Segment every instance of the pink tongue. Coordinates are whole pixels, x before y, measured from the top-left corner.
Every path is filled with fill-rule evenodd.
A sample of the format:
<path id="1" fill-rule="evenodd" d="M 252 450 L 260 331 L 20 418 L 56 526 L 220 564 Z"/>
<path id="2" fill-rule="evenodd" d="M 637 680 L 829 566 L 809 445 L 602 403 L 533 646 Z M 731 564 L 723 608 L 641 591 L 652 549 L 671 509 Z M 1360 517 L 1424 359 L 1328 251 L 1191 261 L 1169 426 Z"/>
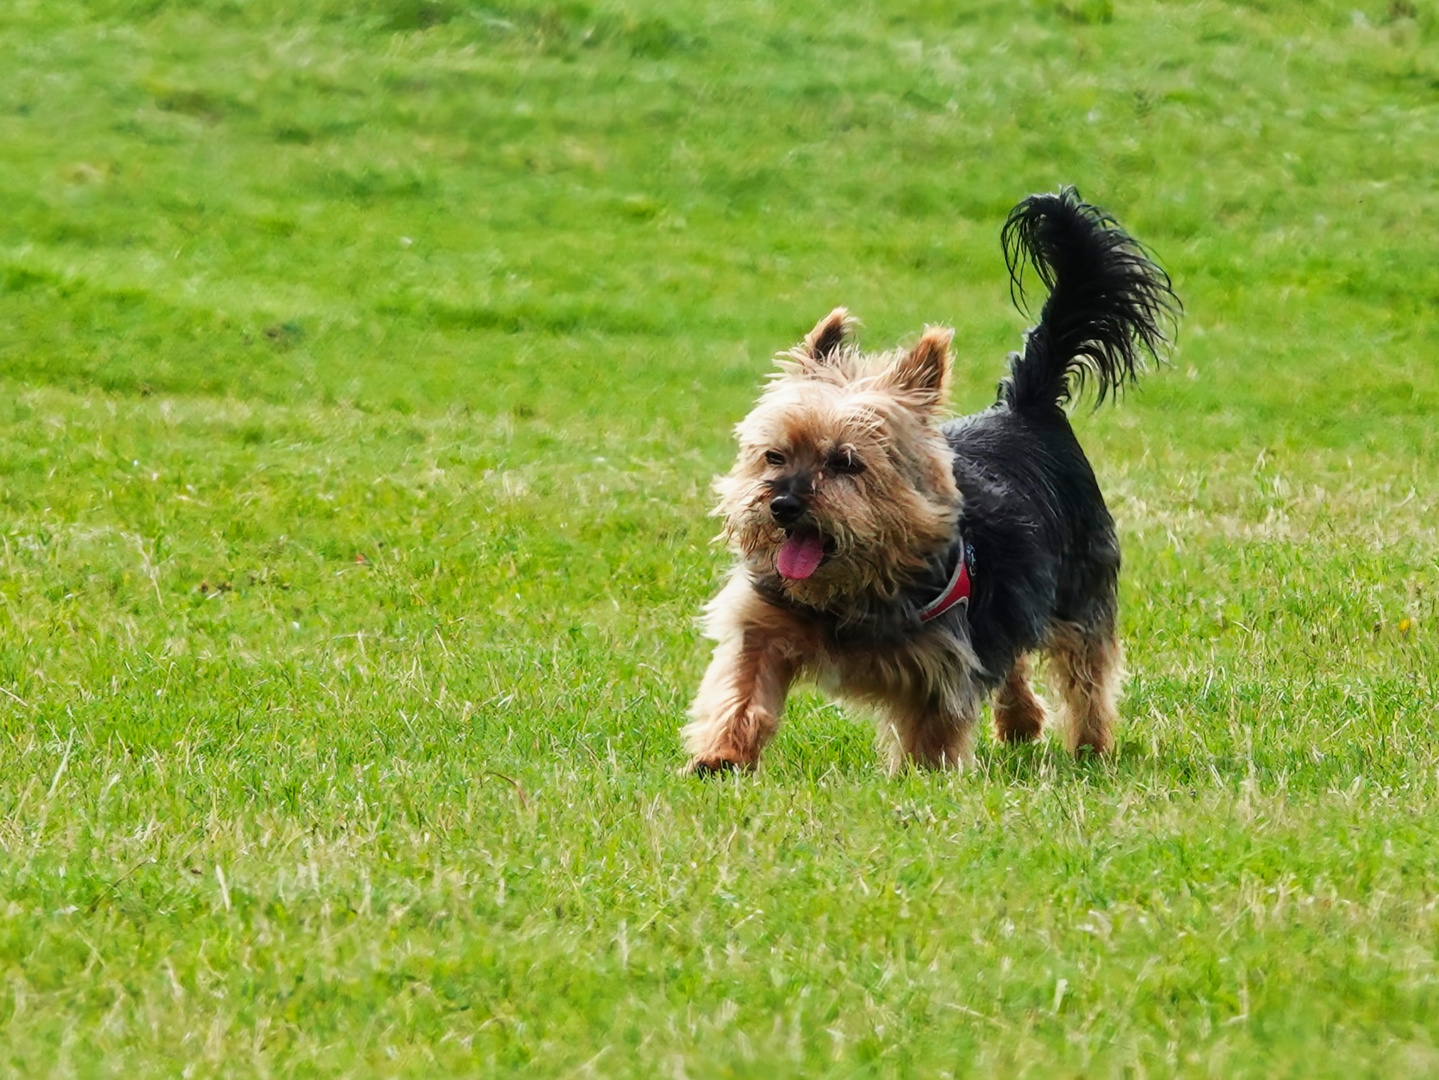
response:
<path id="1" fill-rule="evenodd" d="M 788 537 L 780 549 L 777 559 L 777 568 L 780 574 L 787 579 L 796 580 L 808 578 L 817 569 L 824 557 L 824 547 L 822 538 L 816 533 L 797 533 Z"/>

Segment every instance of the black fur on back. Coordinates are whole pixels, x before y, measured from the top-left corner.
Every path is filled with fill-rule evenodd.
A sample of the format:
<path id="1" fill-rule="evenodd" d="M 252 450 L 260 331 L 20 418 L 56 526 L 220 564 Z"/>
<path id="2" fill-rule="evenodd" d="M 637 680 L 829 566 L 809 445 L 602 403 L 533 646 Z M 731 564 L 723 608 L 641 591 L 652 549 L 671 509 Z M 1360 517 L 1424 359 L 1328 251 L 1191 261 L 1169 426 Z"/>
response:
<path id="1" fill-rule="evenodd" d="M 1071 185 L 1054 194 L 1037 194 L 1024 199 L 1010 213 L 1001 235 L 1015 305 L 1025 311 L 1023 281 L 1026 264 L 1032 265 L 1049 293 L 1037 325 L 1027 333 L 1024 352 L 1012 354 L 1010 376 L 1001 383 L 1000 398 L 1016 410 L 1050 409 L 1079 395 L 1087 378 L 1094 378 L 1098 403 L 1118 393 L 1144 369 L 1144 351 L 1157 358 L 1167 339 L 1163 329 L 1181 308 L 1168 276 L 1109 214 L 1083 201 Z"/>
<path id="2" fill-rule="evenodd" d="M 1048 414 L 1018 411 L 1001 402 L 982 413 L 948 422 L 944 429 L 954 453 L 954 475 L 965 499 L 958 526 L 975 551 L 972 598 L 967 617 L 972 645 L 991 683 L 1000 682 L 1019 654 L 1040 646 L 1056 621 L 1091 628 L 1112 625 L 1116 614 L 1120 553 L 1115 528 L 1093 472 L 1063 412 L 1053 407 Z"/>

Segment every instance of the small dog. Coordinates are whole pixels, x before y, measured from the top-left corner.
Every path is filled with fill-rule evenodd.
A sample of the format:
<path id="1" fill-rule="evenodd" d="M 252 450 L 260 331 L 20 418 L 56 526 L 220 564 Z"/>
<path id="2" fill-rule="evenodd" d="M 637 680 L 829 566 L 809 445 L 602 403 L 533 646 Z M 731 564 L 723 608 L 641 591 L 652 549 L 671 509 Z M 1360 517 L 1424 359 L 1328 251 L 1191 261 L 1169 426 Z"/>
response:
<path id="1" fill-rule="evenodd" d="M 739 460 L 716 485 L 726 541 L 739 560 L 727 583 L 706 608 L 706 631 L 718 643 L 683 732 L 693 774 L 753 768 L 776 729 L 791 681 L 807 676 L 829 692 L 876 708 L 892 772 L 908 764 L 947 769 L 972 764 L 976 714 L 991 691 L 996 736 L 1009 743 L 1033 740 L 1044 726 L 1045 709 L 1030 687 L 1028 654 L 1042 648 L 1049 657 L 1071 752 L 1112 750 L 1122 661 L 1116 626 L 1120 553 L 1114 524 L 1063 407 L 1092 379 L 1099 403 L 1119 393 L 1167 343 L 1164 327 L 1182 310 L 1168 277 L 1114 220 L 1067 189 L 1022 200 L 1001 231 L 1013 300 L 1022 304 L 1024 264 L 1031 263 L 1049 291 L 1038 325 L 1028 332 L 992 407 L 974 416 L 941 422 L 950 374 L 951 330 L 929 328 L 911 349 L 866 356 L 849 341 L 854 321 L 843 307 L 830 312 L 795 348 L 778 357 L 781 369 L 737 429 Z"/>

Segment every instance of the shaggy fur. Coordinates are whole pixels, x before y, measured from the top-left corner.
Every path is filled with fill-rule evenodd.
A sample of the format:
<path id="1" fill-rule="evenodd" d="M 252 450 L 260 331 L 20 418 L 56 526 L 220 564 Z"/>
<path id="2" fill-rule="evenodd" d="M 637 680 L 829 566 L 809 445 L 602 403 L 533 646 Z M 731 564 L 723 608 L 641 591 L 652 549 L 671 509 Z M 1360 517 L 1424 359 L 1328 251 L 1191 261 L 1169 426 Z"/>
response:
<path id="1" fill-rule="evenodd" d="M 1180 309 L 1167 277 L 1111 218 L 1068 189 L 1023 200 L 1011 213 L 1001 234 L 1015 296 L 1022 300 L 1024 267 L 1031 264 L 1050 294 L 989 410 L 944 423 L 952 332 L 929 328 L 914 347 L 872 356 L 852 345 L 853 318 L 836 308 L 779 361 L 781 370 L 737 429 L 739 455 L 731 472 L 717 483 L 725 539 L 738 560 L 726 585 L 706 609 L 706 630 L 718 643 L 683 732 L 693 773 L 753 767 L 778 726 L 788 686 L 801 676 L 877 711 L 890 766 L 959 767 L 972 761 L 975 720 L 984 698 L 995 692 L 995 730 L 1004 742 L 1038 738 L 1046 712 L 1030 688 L 1028 654 L 1043 649 L 1051 659 L 1067 745 L 1074 751 L 1110 752 L 1121 673 L 1116 623 L 1119 550 L 1114 525 L 1063 406 L 1092 381 L 1099 402 L 1121 391 L 1165 343 L 1164 323 Z M 925 622 L 920 611 L 946 588 L 961 559 L 968 563 L 972 591 L 968 602 Z"/>

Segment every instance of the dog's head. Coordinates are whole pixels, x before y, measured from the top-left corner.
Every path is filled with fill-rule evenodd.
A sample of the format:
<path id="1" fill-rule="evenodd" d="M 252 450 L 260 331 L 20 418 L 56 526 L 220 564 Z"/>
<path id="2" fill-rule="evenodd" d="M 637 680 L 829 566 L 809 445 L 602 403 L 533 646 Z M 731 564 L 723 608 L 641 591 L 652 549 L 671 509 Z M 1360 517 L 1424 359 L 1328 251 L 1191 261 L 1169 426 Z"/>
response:
<path id="1" fill-rule="evenodd" d="M 757 577 L 775 576 L 786 593 L 801 603 L 823 608 L 863 594 L 890 597 L 916 568 L 952 540 L 960 497 L 954 481 L 950 451 L 939 425 L 950 373 L 950 330 L 929 328 L 912 349 L 866 356 L 847 341 L 855 322 L 843 307 L 828 314 L 795 348 L 779 357 L 781 369 L 764 391 L 752 412 L 736 427 L 740 454 L 731 472 L 717 483 L 726 541 Z"/>

